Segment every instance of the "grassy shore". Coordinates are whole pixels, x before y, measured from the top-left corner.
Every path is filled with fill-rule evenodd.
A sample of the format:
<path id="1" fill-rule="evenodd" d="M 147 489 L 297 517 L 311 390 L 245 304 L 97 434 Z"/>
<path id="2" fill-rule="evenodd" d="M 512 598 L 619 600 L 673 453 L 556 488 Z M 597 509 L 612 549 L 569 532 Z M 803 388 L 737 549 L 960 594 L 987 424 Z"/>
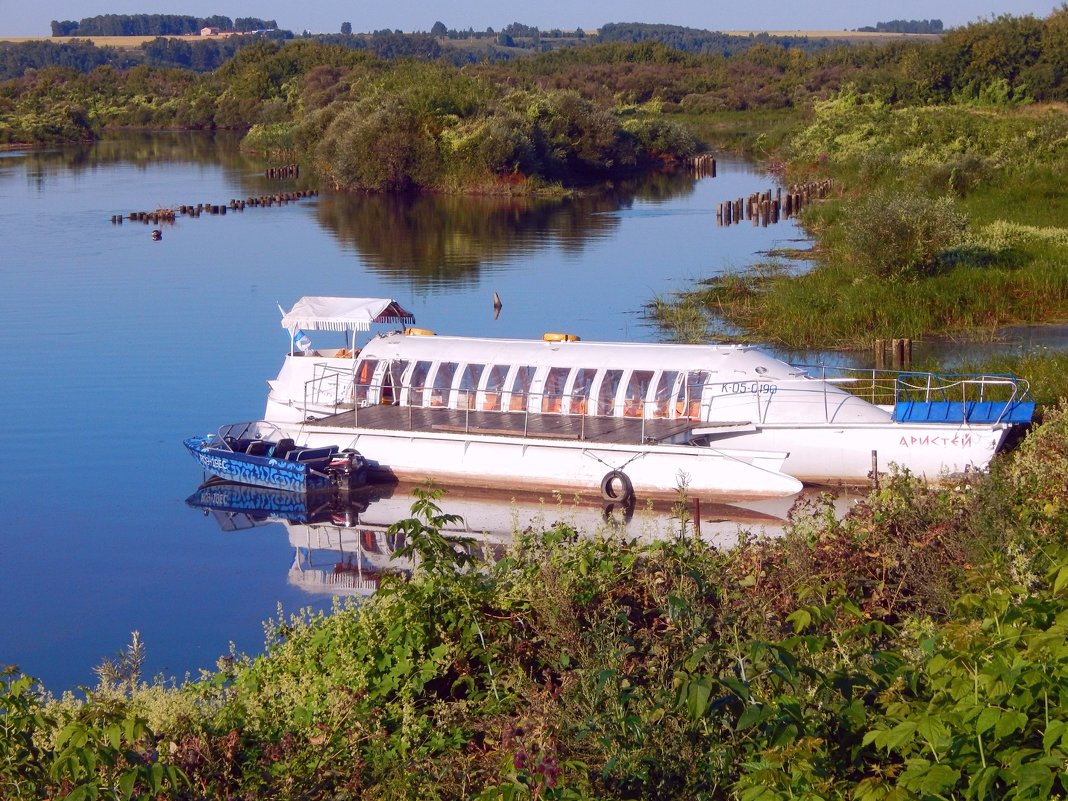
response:
<path id="1" fill-rule="evenodd" d="M 801 220 L 815 240 L 815 268 L 802 273 L 785 258 L 761 263 L 744 272 L 713 277 L 681 296 L 653 299 L 649 315 L 682 339 L 721 335 L 796 348 L 869 349 L 874 339 L 952 337 L 982 341 L 993 338 L 1001 327 L 1015 325 L 1068 322 L 1068 232 L 1060 205 L 1059 178 L 1068 162 L 1060 143 L 1068 133 L 1068 114 L 1063 106 L 958 106 L 894 109 L 869 96 L 848 92 L 816 106 L 813 116 L 772 126 L 772 134 L 755 140 L 744 133 L 734 138 L 755 151 L 767 140 L 769 157 L 787 164 L 787 181 L 829 177 L 835 186 L 831 197 L 806 209 Z M 720 129 L 732 133 L 722 121 L 712 120 L 706 130 Z"/>

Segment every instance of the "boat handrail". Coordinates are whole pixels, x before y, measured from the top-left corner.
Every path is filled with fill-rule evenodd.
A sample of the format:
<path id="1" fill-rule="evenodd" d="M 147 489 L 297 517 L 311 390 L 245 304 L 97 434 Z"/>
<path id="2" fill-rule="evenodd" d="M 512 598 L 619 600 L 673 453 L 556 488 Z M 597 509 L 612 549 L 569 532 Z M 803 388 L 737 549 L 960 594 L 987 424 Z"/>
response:
<path id="1" fill-rule="evenodd" d="M 702 403 L 696 416 L 677 414 L 673 417 L 668 412 L 677 399 L 673 398 L 665 404 L 664 414 L 649 413 L 650 403 L 645 400 L 636 401 L 630 414 L 625 407 L 620 415 L 614 399 L 612 414 L 600 414 L 596 413 L 596 400 L 584 392 L 509 391 L 493 390 L 488 393 L 500 396 L 493 408 L 479 408 L 470 402 L 470 398 L 487 394 L 486 390 L 467 390 L 408 384 L 396 385 L 377 382 L 366 386 L 372 396 L 382 398 L 384 389 L 390 390 L 392 400 L 386 404 L 407 407 L 409 429 L 414 429 L 414 411 L 418 409 L 439 409 L 465 413 L 464 433 L 470 433 L 471 413 L 489 412 L 507 415 L 523 415 L 523 435 L 528 437 L 530 418 L 535 417 L 571 417 L 580 419 L 578 438 L 585 439 L 586 418 L 629 419 L 640 421 L 638 441 L 647 441 L 647 420 L 669 420 L 699 422 L 705 419 L 706 404 Z M 450 402 L 424 403 L 426 390 L 439 389 Z M 357 403 L 351 405 L 354 425 L 359 426 L 361 408 L 366 408 L 376 405 L 370 402 Z M 466 393 L 469 402 L 464 406 L 460 401 Z M 510 402 L 502 405 L 501 401 L 506 394 Z"/>
<path id="2" fill-rule="evenodd" d="M 306 414 L 311 405 L 329 405 L 337 408 L 352 402 L 351 396 L 354 390 L 355 368 L 357 363 L 354 359 L 349 365 L 344 367 L 322 362 L 315 364 L 312 378 L 304 382 L 304 402 L 303 409 Z"/>
<path id="3" fill-rule="evenodd" d="M 824 384 L 825 400 L 825 412 L 829 412 L 830 403 L 826 396 L 826 387 L 841 386 L 850 392 L 876 405 L 895 406 L 905 401 L 928 403 L 951 401 L 950 394 L 959 393 L 959 398 L 953 398 L 952 402 L 965 403 L 970 401 L 1003 403 L 994 421 L 1001 422 L 1017 404 L 1032 403 L 1028 380 L 1010 373 L 960 373 L 913 371 L 879 368 L 859 368 L 821 365 L 793 365 L 807 371 L 807 377 L 793 379 L 799 381 L 815 379 Z M 995 400 L 989 397 L 990 389 L 1003 388 L 1006 396 Z M 922 398 L 907 398 L 909 391 L 923 394 Z M 779 383 L 789 383 L 791 379 L 783 379 Z"/>
<path id="4" fill-rule="evenodd" d="M 1030 422 L 1035 406 L 1028 381 L 1013 374 L 960 374 L 908 373 L 904 372 L 899 375 L 895 392 L 895 414 L 913 419 L 919 416 L 917 410 L 926 414 L 926 419 L 940 419 L 941 414 L 954 419 L 959 416 L 962 422 L 981 422 L 985 424 L 1016 423 Z M 1004 388 L 1007 392 L 989 391 Z"/>

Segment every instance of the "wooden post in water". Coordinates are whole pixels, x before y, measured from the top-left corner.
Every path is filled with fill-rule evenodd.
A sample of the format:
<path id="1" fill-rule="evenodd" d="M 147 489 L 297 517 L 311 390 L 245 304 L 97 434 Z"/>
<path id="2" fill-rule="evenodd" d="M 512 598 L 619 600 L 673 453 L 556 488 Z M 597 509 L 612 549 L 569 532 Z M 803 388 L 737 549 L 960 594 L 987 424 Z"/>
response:
<path id="1" fill-rule="evenodd" d="M 695 497 L 694 502 L 693 525 L 694 537 L 699 539 L 701 535 L 701 518 L 700 499 Z"/>
<path id="2" fill-rule="evenodd" d="M 896 338 L 892 340 L 892 363 L 893 369 L 898 370 L 903 369 L 904 357 L 904 340 Z"/>
<path id="3" fill-rule="evenodd" d="M 875 368 L 878 369 L 885 369 L 886 359 L 886 343 L 884 339 L 875 339 L 874 346 Z"/>

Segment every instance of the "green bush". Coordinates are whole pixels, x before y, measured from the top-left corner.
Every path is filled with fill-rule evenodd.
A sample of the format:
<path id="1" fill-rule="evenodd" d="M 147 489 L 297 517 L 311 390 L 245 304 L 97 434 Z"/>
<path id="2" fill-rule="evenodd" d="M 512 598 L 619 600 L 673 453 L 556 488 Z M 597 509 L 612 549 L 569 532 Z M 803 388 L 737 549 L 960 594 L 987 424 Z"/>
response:
<path id="1" fill-rule="evenodd" d="M 953 200 L 947 196 L 931 199 L 922 195 L 880 191 L 870 194 L 848 204 L 845 214 L 847 221 L 843 238 L 848 250 L 848 256 L 864 271 L 877 278 L 913 280 L 935 272 L 943 254 L 961 241 L 967 225 L 966 217 L 957 208 Z"/>

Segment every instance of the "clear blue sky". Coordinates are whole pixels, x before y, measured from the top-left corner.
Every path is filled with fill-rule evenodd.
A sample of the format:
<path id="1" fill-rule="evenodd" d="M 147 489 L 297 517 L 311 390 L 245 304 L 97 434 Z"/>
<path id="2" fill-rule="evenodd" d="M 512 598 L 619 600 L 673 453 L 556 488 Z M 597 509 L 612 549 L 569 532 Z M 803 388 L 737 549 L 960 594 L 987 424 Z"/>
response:
<path id="1" fill-rule="evenodd" d="M 664 23 L 714 30 L 835 30 L 852 29 L 894 19 L 941 19 L 948 28 L 1004 14 L 1046 17 L 1063 3 L 1049 0 L 898 0 L 892 3 L 863 0 L 808 0 L 769 4 L 753 2 L 735 4 L 705 0 L 584 0 L 542 0 L 538 2 L 518 2 L 514 0 L 458 0 L 449 4 L 410 0 L 383 2 L 342 2 L 338 0 L 313 0 L 304 3 L 287 0 L 172 0 L 162 3 L 145 0 L 37 0 L 0 0 L 0 36 L 48 36 L 51 20 L 75 20 L 106 13 L 169 13 L 202 17 L 217 14 L 233 18 L 249 16 L 276 20 L 281 28 L 302 32 L 338 32 L 343 21 L 351 22 L 355 33 L 387 28 L 408 31 L 428 31 L 437 19 L 454 29 L 499 29 L 515 21 L 544 29 L 592 29 L 608 22 Z"/>

